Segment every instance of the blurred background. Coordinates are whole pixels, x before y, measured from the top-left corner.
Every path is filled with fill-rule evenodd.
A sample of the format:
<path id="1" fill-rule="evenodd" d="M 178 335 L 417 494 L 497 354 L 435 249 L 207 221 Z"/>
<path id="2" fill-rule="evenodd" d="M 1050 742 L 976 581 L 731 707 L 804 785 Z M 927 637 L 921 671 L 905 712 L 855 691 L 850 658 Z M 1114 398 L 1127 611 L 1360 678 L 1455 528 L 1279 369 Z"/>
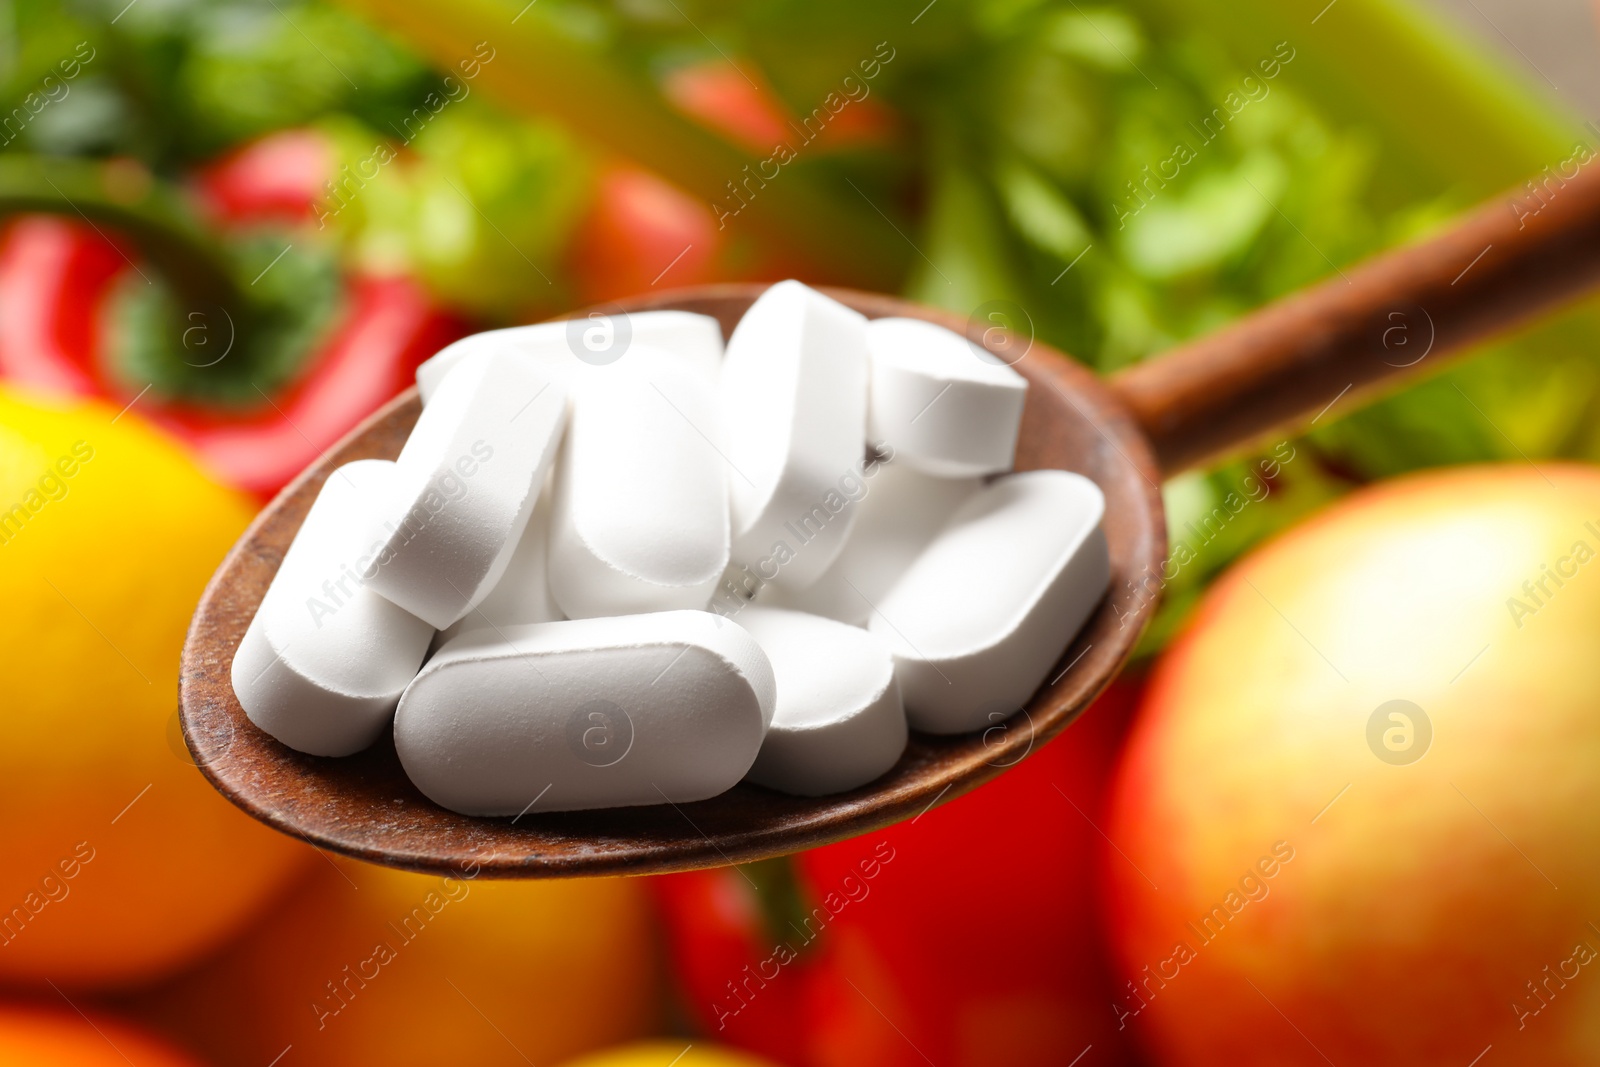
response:
<path id="1" fill-rule="evenodd" d="M 1588 0 L 1064 0 L 450 0 L 0 0 L 0 737 L 0 1063 L 296 1065 L 366 1063 L 788 1065 L 1580 1064 L 1600 1061 L 1600 828 L 1594 655 L 1600 594 L 1579 591 L 1600 516 L 1600 303 L 1576 308 L 1359 411 L 1335 406 L 1307 433 L 1164 486 L 1175 559 L 1135 666 L 1063 736 L 981 789 L 888 831 L 778 861 L 674 876 L 518 884 L 406 874 L 330 856 L 259 826 L 214 794 L 188 758 L 175 712 L 181 638 L 205 580 L 259 507 L 459 335 L 658 289 L 785 277 L 888 291 L 1004 324 L 1111 373 L 1499 198 L 1519 217 L 1536 213 L 1600 148 L 1600 31 Z"/>

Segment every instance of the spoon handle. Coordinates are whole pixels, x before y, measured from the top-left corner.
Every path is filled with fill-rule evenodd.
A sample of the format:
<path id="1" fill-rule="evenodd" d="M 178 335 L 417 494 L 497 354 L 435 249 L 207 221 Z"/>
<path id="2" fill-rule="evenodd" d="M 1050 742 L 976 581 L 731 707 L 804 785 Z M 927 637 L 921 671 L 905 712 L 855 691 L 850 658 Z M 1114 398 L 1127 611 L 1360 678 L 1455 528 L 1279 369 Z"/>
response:
<path id="1" fill-rule="evenodd" d="M 1449 356 L 1576 299 L 1600 282 L 1600 165 L 1579 166 L 1594 153 L 1583 149 L 1525 186 L 1487 201 L 1448 229 L 1421 242 L 1389 251 L 1263 308 L 1225 328 L 1114 375 L 1110 384 L 1148 433 L 1164 471 L 1172 474 L 1252 443 L 1269 432 L 1316 421 L 1331 407 L 1370 400 L 1397 381 L 1442 369 Z"/>

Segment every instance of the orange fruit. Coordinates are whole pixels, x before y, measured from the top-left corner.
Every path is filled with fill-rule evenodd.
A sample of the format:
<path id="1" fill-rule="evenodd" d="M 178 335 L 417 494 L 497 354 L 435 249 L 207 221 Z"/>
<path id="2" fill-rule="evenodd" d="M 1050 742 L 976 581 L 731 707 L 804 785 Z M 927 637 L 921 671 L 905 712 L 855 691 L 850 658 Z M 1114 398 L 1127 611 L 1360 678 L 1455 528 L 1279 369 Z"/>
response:
<path id="1" fill-rule="evenodd" d="M 198 1067 L 197 1062 L 169 1045 L 126 1024 L 100 1016 L 86 1016 L 68 1008 L 57 1010 L 28 1005 L 0 1005 L 0 1067 L 159 1067 Z"/>
<path id="2" fill-rule="evenodd" d="M 374 1064 L 397 1067 L 469 1062 L 476 1067 L 540 1065 L 652 1032 L 658 1016 L 659 978 L 651 916 L 642 883 L 621 878 L 524 882 L 420 875 L 330 857 L 296 893 L 223 956 L 152 996 L 145 1007 L 187 1041 L 220 1062 L 266 1065 L 292 1044 L 293 1067 Z"/>
<path id="3" fill-rule="evenodd" d="M 179 447 L 128 413 L 98 403 L 34 401 L 0 389 L 0 636 L 8 664 L 0 685 L 7 711 L 0 718 L 0 810 L 5 816 L 4 848 L 0 850 L 0 980 L 11 984 L 52 981 L 66 987 L 129 985 L 174 969 L 217 947 L 279 890 L 310 851 L 251 820 L 217 795 L 188 760 L 175 720 L 179 656 L 190 615 L 211 572 L 250 519 L 253 509 L 242 496 L 209 480 Z"/>

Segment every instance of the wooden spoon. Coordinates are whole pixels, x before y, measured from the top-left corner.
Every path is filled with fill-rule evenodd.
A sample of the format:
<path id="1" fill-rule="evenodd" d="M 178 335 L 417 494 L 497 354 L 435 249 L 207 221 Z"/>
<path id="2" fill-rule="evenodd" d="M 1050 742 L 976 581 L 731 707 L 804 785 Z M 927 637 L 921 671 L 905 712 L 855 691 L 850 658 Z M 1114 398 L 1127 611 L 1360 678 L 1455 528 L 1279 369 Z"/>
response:
<path id="1" fill-rule="evenodd" d="M 1104 381 L 1041 342 L 889 297 L 838 289 L 830 294 L 870 317 L 915 316 L 964 333 L 1010 360 L 1031 382 L 1017 456 L 1018 469 L 1053 467 L 1081 472 L 1105 490 L 1113 577 L 1112 591 L 1027 705 L 984 731 L 956 737 L 913 736 L 901 761 L 879 780 L 852 792 L 815 799 L 792 797 L 746 784 L 699 803 L 486 819 L 462 816 L 433 805 L 407 780 L 388 735 L 360 755 L 339 759 L 307 756 L 283 746 L 247 720 L 231 689 L 230 668 L 235 650 L 289 544 L 330 471 L 355 459 L 396 457 L 421 408 L 415 389 L 388 404 L 285 489 L 252 524 L 213 577 L 196 611 L 183 655 L 180 700 L 184 734 L 200 768 L 223 794 L 259 820 L 316 845 L 374 862 L 421 871 L 527 877 L 646 873 L 750 861 L 846 838 L 925 812 L 1013 766 L 1064 728 L 1119 671 L 1155 608 L 1167 543 L 1159 482 L 1166 475 L 1368 396 L 1378 384 L 1438 368 L 1446 354 L 1560 304 L 1600 281 L 1600 171 L 1586 171 L 1554 192 L 1536 215 L 1512 209 L 1509 195 L 1427 242 L 1392 252 L 1277 303 L 1208 338 Z M 661 293 L 626 301 L 625 311 L 675 308 L 715 316 L 727 334 L 763 286 L 731 285 Z"/>

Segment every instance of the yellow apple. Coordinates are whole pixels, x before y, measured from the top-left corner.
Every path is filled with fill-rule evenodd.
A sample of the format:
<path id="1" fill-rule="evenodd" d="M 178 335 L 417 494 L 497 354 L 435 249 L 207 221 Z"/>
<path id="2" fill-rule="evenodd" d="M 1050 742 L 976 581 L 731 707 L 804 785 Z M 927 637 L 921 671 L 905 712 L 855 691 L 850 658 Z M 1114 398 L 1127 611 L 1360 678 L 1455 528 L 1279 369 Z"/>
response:
<path id="1" fill-rule="evenodd" d="M 1193 1065 L 1589 1065 L 1600 1062 L 1600 502 L 1600 469 L 1563 463 L 1441 470 L 1384 483 L 1352 495 L 1238 563 L 1208 593 L 1188 628 L 1155 669 L 1114 786 L 1103 865 L 1114 939 L 1125 982 L 1109 1010 L 1169 1067 Z"/>

